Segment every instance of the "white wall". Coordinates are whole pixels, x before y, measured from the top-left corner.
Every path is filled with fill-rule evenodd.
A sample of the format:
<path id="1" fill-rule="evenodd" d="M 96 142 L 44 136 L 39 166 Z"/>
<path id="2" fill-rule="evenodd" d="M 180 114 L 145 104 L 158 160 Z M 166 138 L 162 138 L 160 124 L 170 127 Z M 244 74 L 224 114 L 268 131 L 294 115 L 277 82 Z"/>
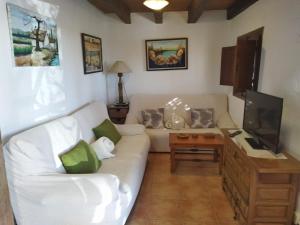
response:
<path id="1" fill-rule="evenodd" d="M 56 20 L 58 25 L 59 39 L 59 46 L 61 66 L 57 67 L 14 67 L 9 34 L 5 0 L 0 0 L 0 53 L 0 82 L 1 86 L 0 91 L 0 124 L 3 136 L 6 139 L 12 134 L 21 130 L 70 112 L 86 103 L 96 99 L 106 100 L 106 85 L 105 76 L 101 73 L 96 73 L 92 75 L 83 75 L 82 54 L 80 34 L 82 32 L 101 37 L 104 43 L 107 41 L 107 27 L 105 22 L 106 18 L 103 14 L 92 6 L 85 0 L 47 0 L 51 3 L 50 5 L 36 0 L 11 0 L 11 2 L 28 9 L 48 15 L 53 17 L 57 14 Z M 104 57 L 107 52 L 104 44 Z"/>
<path id="2" fill-rule="evenodd" d="M 300 0 L 264 0 L 256 3 L 233 20 L 230 27 L 231 39 L 229 44 L 233 44 L 238 36 L 262 26 L 265 26 L 263 41 L 263 50 L 259 86 L 259 91 L 279 96 L 284 98 L 284 110 L 282 128 L 282 141 L 290 152 L 295 155 L 300 159 L 300 142 L 299 138 L 300 128 L 300 65 L 299 61 L 300 55 Z M 244 102 L 234 97 L 230 97 L 232 105 L 231 111 L 237 121 L 240 125 L 240 120 L 243 110 L 240 110 Z"/>
<path id="3" fill-rule="evenodd" d="M 219 86 L 221 50 L 227 38 L 228 31 L 225 16 L 225 11 L 211 11 L 205 13 L 196 24 L 187 24 L 187 13 L 181 13 L 175 12 L 163 14 L 163 24 L 154 24 L 151 14 L 132 14 L 132 25 L 127 25 L 114 18 L 110 18 L 109 24 L 110 30 L 109 38 L 110 60 L 110 64 L 119 59 L 124 60 L 132 70 L 132 73 L 125 76 L 125 85 L 128 96 L 138 93 L 186 93 L 188 94 L 214 92 L 230 92 L 229 87 Z M 177 37 L 187 37 L 189 43 L 188 50 L 189 70 L 160 71 L 146 71 L 145 52 L 145 40 L 150 39 L 174 38 Z M 117 85 L 116 76 L 108 76 L 108 87 L 109 101 L 112 102 L 116 100 L 117 90 Z"/>
<path id="4" fill-rule="evenodd" d="M 231 40 L 228 44 L 233 44 L 237 36 L 246 33 L 259 27 L 264 26 L 265 28 L 263 40 L 263 49 L 261 69 L 259 85 L 259 91 L 279 96 L 284 98 L 284 109 L 282 127 L 282 142 L 286 147 L 289 152 L 300 160 L 300 137 L 299 139 L 300 130 L 300 65 L 299 61 L 300 57 L 300 0 L 263 0 L 256 3 L 233 20 L 231 24 L 230 31 L 232 35 Z M 232 96 L 230 101 L 231 105 L 230 109 L 231 113 L 238 124 L 241 124 L 244 102 Z M 300 209 L 300 201 L 298 201 L 298 212 Z"/>

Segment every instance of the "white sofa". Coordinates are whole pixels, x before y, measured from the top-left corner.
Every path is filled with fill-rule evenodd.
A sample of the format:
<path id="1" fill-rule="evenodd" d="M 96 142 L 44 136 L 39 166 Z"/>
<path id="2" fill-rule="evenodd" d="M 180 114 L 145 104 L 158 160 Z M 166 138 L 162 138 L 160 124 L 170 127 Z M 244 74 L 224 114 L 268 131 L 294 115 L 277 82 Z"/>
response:
<path id="1" fill-rule="evenodd" d="M 228 112 L 228 96 L 224 94 L 213 94 L 191 95 L 151 95 L 139 94 L 137 95 L 133 95 L 130 99 L 130 109 L 127 116 L 126 120 L 126 124 L 130 124 L 137 123 L 142 124 L 142 118 L 141 111 L 145 109 L 151 109 L 164 108 L 166 104 L 175 98 L 180 98 L 182 102 L 192 108 L 214 108 L 214 122 L 217 126 L 214 128 L 196 129 L 192 129 L 186 128 L 178 130 L 173 130 L 164 128 L 160 129 L 146 129 L 146 133 L 150 136 L 151 144 L 151 151 L 156 152 L 170 152 L 169 143 L 169 132 L 177 133 L 175 132 L 204 133 L 221 133 L 220 128 L 232 128 L 236 127 L 231 118 Z M 184 119 L 188 120 L 187 118 Z"/>
<path id="2" fill-rule="evenodd" d="M 66 174 L 58 155 L 74 146 L 81 139 L 90 142 L 94 139 L 92 129 L 108 117 L 106 105 L 98 102 L 86 106 L 75 113 L 31 129 L 12 137 L 5 147 L 5 160 L 12 206 L 18 225 L 124 225 L 137 196 L 143 177 L 150 145 L 149 138 L 145 133 L 142 125 L 121 125 L 117 127 L 122 136 L 114 151 L 115 157 L 102 161 L 102 166 L 97 173 L 76 175 Z"/>

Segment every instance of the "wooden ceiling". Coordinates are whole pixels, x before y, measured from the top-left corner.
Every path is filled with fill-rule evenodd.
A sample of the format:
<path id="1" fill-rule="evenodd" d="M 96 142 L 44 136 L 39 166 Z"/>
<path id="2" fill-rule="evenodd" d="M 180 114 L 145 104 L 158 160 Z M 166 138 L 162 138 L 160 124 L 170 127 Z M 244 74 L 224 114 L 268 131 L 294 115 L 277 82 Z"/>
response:
<path id="1" fill-rule="evenodd" d="M 189 7 L 191 4 L 192 0 L 169 0 L 169 5 L 164 8 L 163 10 L 164 12 L 171 11 L 188 11 Z M 206 10 L 222 10 L 226 9 L 232 5 L 236 0 L 211 0 L 207 2 Z M 143 4 L 143 0 L 122 0 L 128 7 L 131 12 L 151 12 L 151 10 L 145 6 Z M 114 11 L 110 9 L 106 9 L 102 11 L 105 13 L 114 13 Z"/>
<path id="2" fill-rule="evenodd" d="M 247 8 L 259 0 L 169 0 L 169 5 L 162 10 L 164 11 L 154 11 L 144 6 L 143 3 L 144 0 L 88 0 L 89 2 L 100 10 L 105 13 L 115 13 L 124 23 L 129 24 L 131 23 L 130 12 L 139 13 L 152 12 L 154 16 L 154 23 L 163 23 L 163 12 L 178 11 L 188 11 L 188 23 L 195 23 L 201 17 L 202 13 L 206 10 L 227 10 L 227 18 L 230 19 L 234 17 Z"/>

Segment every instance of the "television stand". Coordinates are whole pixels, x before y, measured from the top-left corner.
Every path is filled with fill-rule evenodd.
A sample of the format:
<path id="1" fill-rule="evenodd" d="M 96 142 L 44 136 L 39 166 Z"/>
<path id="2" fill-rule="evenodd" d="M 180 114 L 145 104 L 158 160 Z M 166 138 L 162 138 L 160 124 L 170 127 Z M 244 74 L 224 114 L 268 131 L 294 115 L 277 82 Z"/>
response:
<path id="1" fill-rule="evenodd" d="M 248 156 L 246 151 L 229 136 L 230 132 L 224 129 L 224 146 L 222 178 L 222 185 L 232 207 L 237 221 L 239 225 L 289 225 L 293 224 L 293 218 L 298 192 L 298 183 L 300 176 L 300 163 L 287 153 L 285 153 L 286 159 L 271 159 L 257 158 Z"/>
<path id="2" fill-rule="evenodd" d="M 266 148 L 261 142 L 256 140 L 257 139 L 251 138 L 245 138 L 245 139 L 253 149 L 257 150 L 262 149 L 266 149 Z"/>

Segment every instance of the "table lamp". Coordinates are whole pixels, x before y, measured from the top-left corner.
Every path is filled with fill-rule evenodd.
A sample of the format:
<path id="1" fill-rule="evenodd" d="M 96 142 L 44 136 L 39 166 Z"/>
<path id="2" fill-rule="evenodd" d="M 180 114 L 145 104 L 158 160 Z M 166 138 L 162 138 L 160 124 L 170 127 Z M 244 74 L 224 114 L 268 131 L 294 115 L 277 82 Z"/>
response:
<path id="1" fill-rule="evenodd" d="M 118 77 L 119 77 L 118 86 L 118 93 L 119 97 L 118 98 L 118 103 L 117 101 L 116 105 L 125 105 L 129 103 L 125 103 L 123 97 L 123 84 L 122 79 L 123 73 L 127 73 L 131 72 L 131 71 L 124 61 L 116 61 L 111 67 L 109 72 L 113 73 L 117 73 Z"/>

